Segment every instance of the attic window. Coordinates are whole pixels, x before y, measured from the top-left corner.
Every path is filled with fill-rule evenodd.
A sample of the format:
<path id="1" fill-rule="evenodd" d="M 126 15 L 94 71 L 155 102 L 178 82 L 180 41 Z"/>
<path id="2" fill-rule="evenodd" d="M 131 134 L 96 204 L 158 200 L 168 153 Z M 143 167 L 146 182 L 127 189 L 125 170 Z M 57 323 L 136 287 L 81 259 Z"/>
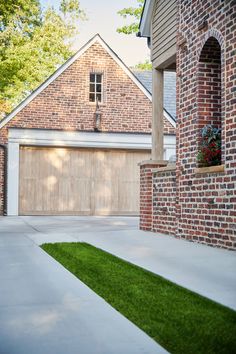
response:
<path id="1" fill-rule="evenodd" d="M 99 101 L 97 102 L 102 102 L 102 74 L 100 73 L 90 73 L 90 83 L 89 96 L 89 100 L 90 102 L 94 102 Z"/>

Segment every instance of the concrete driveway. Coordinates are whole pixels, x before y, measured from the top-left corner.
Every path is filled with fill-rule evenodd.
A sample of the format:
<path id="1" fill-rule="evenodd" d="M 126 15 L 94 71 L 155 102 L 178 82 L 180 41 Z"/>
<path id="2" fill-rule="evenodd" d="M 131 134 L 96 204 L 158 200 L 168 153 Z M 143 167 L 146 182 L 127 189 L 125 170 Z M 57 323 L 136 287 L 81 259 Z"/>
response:
<path id="1" fill-rule="evenodd" d="M 112 308 L 37 246 L 46 242 L 72 242 L 85 241 L 164 277 L 178 284 L 231 308 L 236 309 L 236 252 L 210 247 L 177 239 L 166 235 L 149 233 L 138 230 L 138 218 L 128 217 L 62 217 L 56 216 L 48 217 L 32 216 L 30 217 L 0 217 L 0 278 L 1 282 L 0 301 L 0 354 L 56 353 L 103 354 L 122 353 L 133 354 L 145 353 L 149 354 L 165 352 L 160 347 L 141 331 Z"/>
<path id="2" fill-rule="evenodd" d="M 189 289 L 231 308 L 236 309 L 236 252 L 211 247 L 204 245 L 177 239 L 170 236 L 142 231 L 138 229 L 138 225 L 139 219 L 134 217 L 83 217 L 69 216 L 65 217 L 55 216 L 45 217 L 26 216 L 15 218 L 6 218 L 5 224 L 8 230 L 14 228 L 18 232 L 25 232 L 30 239 L 39 245 L 48 242 L 74 242 L 83 241 L 105 250 L 117 256 L 151 271 Z"/>
<path id="3" fill-rule="evenodd" d="M 123 227 L 132 229 L 137 224 L 137 220 L 130 219 L 126 221 L 121 219 L 102 219 L 78 218 L 69 217 L 61 218 L 56 217 L 44 218 L 0 217 L 0 354 L 7 354 L 108 354 L 144 354 L 165 353 L 166 351 L 144 333 L 109 305 L 58 263 L 38 247 L 34 240 L 35 236 L 41 238 L 45 241 L 52 233 L 56 233 L 59 238 L 64 238 L 67 234 L 69 239 L 82 230 L 106 232 Z"/>

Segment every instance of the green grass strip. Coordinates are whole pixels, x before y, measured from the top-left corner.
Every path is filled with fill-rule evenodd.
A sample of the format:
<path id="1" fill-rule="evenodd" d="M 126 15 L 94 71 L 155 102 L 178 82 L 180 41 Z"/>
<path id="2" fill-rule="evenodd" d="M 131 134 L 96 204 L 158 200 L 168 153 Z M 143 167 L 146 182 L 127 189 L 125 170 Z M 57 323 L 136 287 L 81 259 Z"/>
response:
<path id="1" fill-rule="evenodd" d="M 85 243 L 58 243 L 56 244 L 44 244 L 42 248 L 65 267 L 121 313 L 140 328 L 171 353 L 190 354 L 226 353 L 231 354 L 236 353 L 236 312 L 196 294 L 148 271 L 120 259 L 110 254 Z"/>

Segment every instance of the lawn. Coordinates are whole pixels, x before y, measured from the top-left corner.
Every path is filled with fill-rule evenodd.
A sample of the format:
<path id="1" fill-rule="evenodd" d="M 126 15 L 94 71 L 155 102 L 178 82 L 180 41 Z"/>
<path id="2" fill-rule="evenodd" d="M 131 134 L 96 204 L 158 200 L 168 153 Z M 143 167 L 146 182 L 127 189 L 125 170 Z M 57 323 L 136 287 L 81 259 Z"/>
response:
<path id="1" fill-rule="evenodd" d="M 85 243 L 59 243 L 55 244 L 44 244 L 42 248 L 121 313 L 140 328 L 171 353 L 188 354 L 226 353 L 231 354 L 236 353 L 236 312 L 213 302 L 148 271 L 124 261 L 110 254 Z"/>

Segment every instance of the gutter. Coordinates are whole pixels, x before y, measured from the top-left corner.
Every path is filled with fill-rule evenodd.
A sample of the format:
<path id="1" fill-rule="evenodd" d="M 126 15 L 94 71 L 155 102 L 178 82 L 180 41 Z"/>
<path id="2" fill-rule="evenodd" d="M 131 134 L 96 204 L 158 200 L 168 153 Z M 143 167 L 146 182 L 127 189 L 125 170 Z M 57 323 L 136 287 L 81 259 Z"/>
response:
<path id="1" fill-rule="evenodd" d="M 4 172 L 3 170 L 4 179 L 3 196 L 3 215 L 7 215 L 7 145 L 0 144 L 0 148 L 3 149 L 4 153 L 4 161 L 3 166 Z"/>

